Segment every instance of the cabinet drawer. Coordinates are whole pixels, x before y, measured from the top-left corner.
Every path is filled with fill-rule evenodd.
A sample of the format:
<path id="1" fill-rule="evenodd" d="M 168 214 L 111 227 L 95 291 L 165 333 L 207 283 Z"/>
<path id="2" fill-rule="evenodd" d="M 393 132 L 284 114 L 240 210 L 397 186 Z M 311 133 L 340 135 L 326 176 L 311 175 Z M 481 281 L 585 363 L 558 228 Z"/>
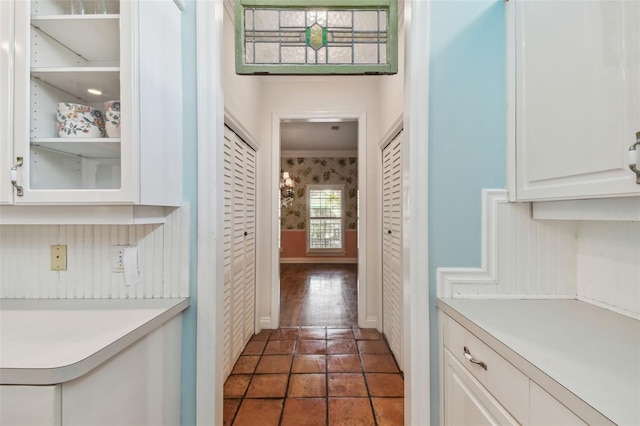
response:
<path id="1" fill-rule="evenodd" d="M 444 353 L 444 426 L 471 425 L 518 425 L 518 423 L 507 411 L 472 375 L 449 351 L 445 348 Z"/>
<path id="2" fill-rule="evenodd" d="M 531 425 L 552 425 L 575 426 L 583 426 L 587 424 L 566 407 L 543 389 L 531 380 L 530 385 L 531 401 L 530 405 L 531 409 Z"/>
<path id="3" fill-rule="evenodd" d="M 528 423 L 529 415 L 529 378 L 454 320 L 444 314 L 444 345 L 461 364 L 465 366 L 474 377 L 521 423 Z M 485 363 L 486 369 L 481 365 L 471 362 L 468 358 Z M 468 349 L 469 354 L 465 357 L 465 348 Z"/>
<path id="4" fill-rule="evenodd" d="M 16 426 L 45 425 L 58 426 L 62 424 L 61 407 L 61 385 L 42 386 L 3 385 L 0 388 L 0 424 L 6 426 Z"/>

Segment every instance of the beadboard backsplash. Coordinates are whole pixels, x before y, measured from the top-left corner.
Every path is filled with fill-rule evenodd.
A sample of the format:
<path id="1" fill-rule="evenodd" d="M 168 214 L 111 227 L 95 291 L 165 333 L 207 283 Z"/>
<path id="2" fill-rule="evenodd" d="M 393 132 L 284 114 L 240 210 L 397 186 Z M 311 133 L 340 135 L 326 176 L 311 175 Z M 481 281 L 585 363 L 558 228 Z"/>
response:
<path id="1" fill-rule="evenodd" d="M 128 225 L 0 225 L 0 298 L 84 298 L 91 299 L 126 298 L 164 298 L 189 297 L 189 206 L 182 206 L 168 215 L 164 224 Z M 134 245 L 138 246 L 141 281 L 135 285 L 125 286 L 124 273 L 112 273 L 113 247 L 117 245 Z M 67 271 L 52 271 L 50 265 L 50 245 L 67 245 Z"/>
<path id="2" fill-rule="evenodd" d="M 478 268 L 438 268 L 438 296 L 460 298 L 575 298 L 640 319 L 640 222 L 612 221 L 532 220 L 531 203 L 507 203 L 505 192 L 500 190 L 484 190 L 483 194 L 482 237 L 482 266 Z"/>
<path id="3" fill-rule="evenodd" d="M 505 190 L 483 190 L 482 234 L 482 266 L 478 268 L 438 268 L 438 296 L 443 297 L 478 298 L 575 298 L 577 290 L 576 275 L 576 223 L 567 221 L 541 221 L 532 219 L 530 203 L 508 203 Z"/>
<path id="4" fill-rule="evenodd" d="M 640 319 L 640 222 L 605 222 L 585 221 L 578 224 L 577 247 L 578 298 L 585 301 L 609 307 Z"/>

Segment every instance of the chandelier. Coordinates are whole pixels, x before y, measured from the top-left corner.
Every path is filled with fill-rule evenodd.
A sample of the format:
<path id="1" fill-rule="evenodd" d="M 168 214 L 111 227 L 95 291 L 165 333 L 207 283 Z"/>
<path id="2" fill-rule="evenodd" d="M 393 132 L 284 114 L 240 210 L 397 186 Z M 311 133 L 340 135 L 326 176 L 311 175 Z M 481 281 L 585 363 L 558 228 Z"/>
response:
<path id="1" fill-rule="evenodd" d="M 280 181 L 280 201 L 281 207 L 290 207 L 293 201 L 294 195 L 294 183 L 288 172 L 283 172 Z"/>

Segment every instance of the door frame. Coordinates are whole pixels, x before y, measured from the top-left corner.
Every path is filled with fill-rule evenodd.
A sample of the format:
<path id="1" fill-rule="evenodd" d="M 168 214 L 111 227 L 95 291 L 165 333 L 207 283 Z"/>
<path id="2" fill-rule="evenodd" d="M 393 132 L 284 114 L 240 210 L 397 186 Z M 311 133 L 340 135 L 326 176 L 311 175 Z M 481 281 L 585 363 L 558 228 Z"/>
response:
<path id="1" fill-rule="evenodd" d="M 272 149 L 271 204 L 273 221 L 272 225 L 271 266 L 271 324 L 274 328 L 279 326 L 280 306 L 280 251 L 278 245 L 280 228 L 277 223 L 279 219 L 279 188 L 281 151 L 280 125 L 283 120 L 320 120 L 324 121 L 337 120 L 352 120 L 358 122 L 358 177 L 359 205 L 365 207 L 360 209 L 358 236 L 358 276 L 357 280 L 358 324 L 362 327 L 372 327 L 367 323 L 366 314 L 367 287 L 366 270 L 367 249 L 366 232 L 367 220 L 362 211 L 366 211 L 366 150 L 367 141 L 366 126 L 366 112 L 342 112 L 296 111 L 294 112 L 272 112 L 272 147 L 278 147 Z"/>
<path id="2" fill-rule="evenodd" d="M 430 319 L 435 322 L 435 302 L 430 303 L 430 297 L 435 298 L 435 287 L 429 283 L 428 240 L 428 208 L 429 76 L 431 1 L 405 0 L 404 8 L 405 40 L 405 80 L 404 127 L 407 148 L 403 150 L 403 208 L 404 212 L 402 250 L 403 254 L 405 386 L 405 424 L 430 425 L 431 403 L 437 408 L 437 398 L 431 397 L 431 391 L 438 393 L 437 374 L 431 387 L 431 368 L 436 369 L 437 341 L 430 345 Z M 224 124 L 223 76 L 222 63 L 223 1 L 196 0 L 198 157 L 197 291 L 194 295 L 196 310 L 196 424 L 201 425 L 222 424 L 223 398 L 222 367 L 222 292 L 223 288 L 222 249 L 222 203 L 217 202 L 222 198 L 222 143 Z M 430 359 L 433 347 L 434 360 Z"/>

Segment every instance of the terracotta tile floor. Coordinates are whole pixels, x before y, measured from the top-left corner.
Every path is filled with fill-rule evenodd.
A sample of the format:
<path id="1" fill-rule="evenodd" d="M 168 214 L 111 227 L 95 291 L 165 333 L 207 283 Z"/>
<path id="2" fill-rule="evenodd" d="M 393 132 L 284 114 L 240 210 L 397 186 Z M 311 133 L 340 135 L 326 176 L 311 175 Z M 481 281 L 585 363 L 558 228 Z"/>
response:
<path id="1" fill-rule="evenodd" d="M 293 327 L 274 330 L 264 330 L 253 337 L 236 363 L 224 386 L 224 426 L 317 425 L 321 426 L 358 425 L 387 426 L 403 425 L 403 378 L 383 336 L 374 329 L 310 327 Z"/>

